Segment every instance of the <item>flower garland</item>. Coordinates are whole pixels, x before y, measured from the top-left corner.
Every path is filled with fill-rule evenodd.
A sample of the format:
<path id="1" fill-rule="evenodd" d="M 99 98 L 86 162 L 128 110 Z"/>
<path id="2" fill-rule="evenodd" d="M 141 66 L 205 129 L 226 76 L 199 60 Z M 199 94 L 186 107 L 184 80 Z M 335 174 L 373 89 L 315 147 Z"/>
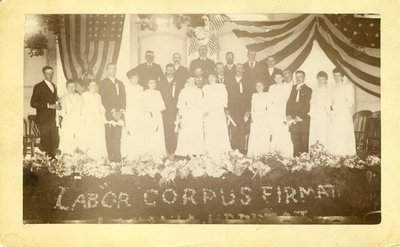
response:
<path id="1" fill-rule="evenodd" d="M 228 174 L 233 174 L 240 177 L 245 171 L 249 171 L 253 174 L 253 178 L 257 176 L 262 177 L 273 170 L 282 169 L 292 172 L 299 171 L 310 171 L 318 167 L 330 167 L 335 168 L 346 167 L 354 169 L 365 169 L 380 165 L 380 158 L 376 156 L 368 156 L 364 161 L 357 156 L 349 157 L 334 156 L 327 153 L 321 144 L 317 143 L 310 147 L 309 153 L 303 153 L 299 157 L 291 158 L 285 158 L 277 153 L 270 153 L 254 159 L 250 159 L 237 151 L 230 152 L 218 159 L 213 159 L 206 155 L 189 159 L 168 159 L 162 160 L 154 158 L 149 155 L 142 156 L 138 160 L 132 161 L 124 160 L 120 163 L 110 162 L 107 159 L 95 160 L 89 157 L 85 152 L 78 150 L 72 154 L 63 154 L 58 156 L 56 160 L 52 160 L 42 152 L 37 152 L 33 158 L 26 158 L 24 161 L 24 167 L 34 173 L 38 174 L 46 170 L 60 177 L 76 175 L 83 176 L 92 176 L 98 178 L 103 178 L 115 174 L 144 176 L 148 176 L 152 178 L 159 178 L 159 183 L 162 184 L 174 183 L 177 178 L 183 179 L 190 176 L 194 178 L 206 177 L 223 178 Z"/>

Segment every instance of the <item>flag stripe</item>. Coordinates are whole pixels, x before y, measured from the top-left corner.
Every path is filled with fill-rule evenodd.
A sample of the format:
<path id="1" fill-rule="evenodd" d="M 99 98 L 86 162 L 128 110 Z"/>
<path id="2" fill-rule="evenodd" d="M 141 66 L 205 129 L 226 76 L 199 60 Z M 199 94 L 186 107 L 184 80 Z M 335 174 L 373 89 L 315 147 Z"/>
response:
<path id="1" fill-rule="evenodd" d="M 359 84 L 359 87 L 363 87 L 361 88 L 371 91 L 369 92 L 374 92 L 374 95 L 378 97 L 380 97 L 380 87 L 372 84 L 359 78 L 358 76 L 354 74 L 352 70 L 343 64 L 342 65 L 341 61 L 338 61 L 339 67 L 341 67 L 350 79 L 355 80 L 356 83 Z M 355 78 L 357 79 L 352 79 Z"/>
<path id="2" fill-rule="evenodd" d="M 124 15 L 63 15 L 64 24 L 59 37 L 59 45 L 64 73 L 67 79 L 71 79 L 88 78 L 88 73 L 90 70 L 97 79 L 101 79 L 105 64 L 112 61 L 116 63 L 121 43 L 122 29 L 124 22 Z"/>
<path id="3" fill-rule="evenodd" d="M 328 47 L 330 46 L 325 42 L 323 38 L 319 32 L 316 32 L 315 37 L 322 49 L 335 66 L 339 68 L 344 69 L 343 70 L 348 78 L 358 87 L 363 90 L 375 96 L 380 97 L 380 95 L 379 90 L 370 89 L 366 88 L 367 84 L 371 85 L 373 84 L 368 83 L 351 73 L 349 73 L 349 69 L 345 69 L 340 63 L 335 55 L 331 50 L 332 49 Z"/>
<path id="4" fill-rule="evenodd" d="M 233 30 L 233 31 L 237 37 L 263 37 L 270 37 L 279 35 L 293 29 L 295 27 L 303 21 L 306 20 L 307 15 L 302 15 L 301 18 L 298 18 L 291 21 L 285 26 L 283 28 L 279 29 L 272 30 L 267 32 L 251 32 L 240 30 Z"/>
<path id="5" fill-rule="evenodd" d="M 120 51 L 121 43 L 122 42 L 115 42 L 115 46 L 112 58 L 112 62 L 115 63 L 117 63 L 118 56 Z M 125 20 L 125 15 L 123 15 L 123 23 L 121 27 L 122 30 L 124 30 Z M 121 40 L 124 34 L 122 31 L 121 38 Z M 125 35 L 127 35 L 126 33 Z"/>
<path id="6" fill-rule="evenodd" d="M 299 56 L 298 55 L 289 66 L 283 69 L 288 69 L 293 72 L 297 70 L 304 62 L 309 55 L 312 49 L 313 45 L 313 39 L 311 39 L 308 43 L 306 47 L 302 50 Z"/>
<path id="7" fill-rule="evenodd" d="M 274 55 L 274 54 L 279 56 L 274 59 L 279 59 L 281 60 L 280 56 L 288 56 L 291 54 L 286 51 L 286 47 L 290 45 L 291 44 L 298 42 L 304 42 L 307 38 L 304 34 L 304 30 L 296 30 L 290 37 L 283 41 L 276 44 L 276 45 L 268 47 L 258 52 L 258 57 L 260 57 L 264 60 L 269 56 Z M 310 23 L 306 30 L 311 29 L 314 24 L 315 23 Z M 279 53 L 280 51 L 284 51 L 280 53 Z M 300 37 L 300 39 L 297 38 Z"/>
<path id="8" fill-rule="evenodd" d="M 95 40 L 96 41 L 91 41 L 89 42 L 93 43 L 94 48 L 93 55 L 91 58 L 89 66 L 93 68 L 95 67 L 96 63 L 97 61 L 98 63 L 98 53 L 100 49 L 100 51 L 102 50 L 98 47 L 100 47 L 100 43 L 103 43 L 103 41 Z"/>
<path id="9" fill-rule="evenodd" d="M 82 70 L 77 59 L 76 48 L 76 44 L 75 40 L 76 40 L 75 21 L 75 15 L 70 15 L 69 17 L 70 21 L 69 25 L 70 30 L 69 35 L 70 42 L 69 43 L 71 51 L 70 52 L 70 56 L 75 70 L 77 75 L 73 78 L 77 78 L 79 74 L 80 75 L 82 74 Z"/>
<path id="10" fill-rule="evenodd" d="M 65 37 L 65 32 L 63 32 L 63 28 L 64 29 L 62 26 L 59 38 L 59 47 L 60 55 L 63 66 L 62 65 L 63 69 L 64 75 L 68 80 L 68 78 L 72 78 L 72 74 L 70 71 L 70 67 L 68 61 L 68 55 L 65 44 L 66 44 Z"/>
<path id="11" fill-rule="evenodd" d="M 96 80 L 100 80 L 102 79 L 102 75 L 104 71 L 105 66 L 107 61 L 106 62 L 107 55 L 109 51 L 109 48 L 110 42 L 102 42 L 104 45 L 103 49 L 102 49 L 99 51 L 100 59 L 97 60 L 101 62 L 100 63 L 98 67 L 96 65 Z"/>
<path id="12" fill-rule="evenodd" d="M 355 49 L 357 49 L 354 44 L 352 44 L 349 40 L 342 32 L 338 30 L 334 24 L 332 24 L 330 20 L 324 15 L 320 15 L 319 18 L 324 20 L 324 24 L 331 30 L 335 30 L 335 34 L 334 35 L 343 42 L 346 43 Z M 370 56 L 381 59 L 380 58 L 380 49 L 367 47 L 363 47 L 363 50 Z"/>
<path id="13" fill-rule="evenodd" d="M 312 36 L 313 31 L 315 28 L 315 21 L 313 21 L 307 28 L 304 32 L 303 32 L 294 40 L 283 49 L 279 50 L 274 54 L 273 55 L 277 63 L 282 60 L 290 54 L 291 54 L 297 50 L 306 43 L 306 41 L 310 39 L 313 35 Z"/>
<path id="14" fill-rule="evenodd" d="M 246 46 L 247 49 L 252 50 L 259 51 L 265 49 L 265 47 L 270 47 L 286 39 L 291 35 L 294 33 L 287 33 L 286 35 L 273 39 L 259 43 L 250 44 Z"/>
<path id="15" fill-rule="evenodd" d="M 79 65 L 80 71 L 82 71 L 78 74 L 83 74 L 85 70 L 84 62 L 83 62 L 81 54 L 81 39 L 82 41 L 83 37 L 81 37 L 81 28 L 84 28 L 84 26 L 82 26 L 81 19 L 81 15 L 74 15 L 75 17 L 75 43 L 74 41 L 75 47 L 75 57 Z"/>
<path id="16" fill-rule="evenodd" d="M 305 49 L 307 49 L 311 42 L 311 47 L 313 42 L 313 37 L 311 36 L 309 36 L 307 40 L 303 43 L 301 45 L 296 51 L 290 53 L 290 54 L 280 61 L 276 63 L 276 66 L 279 68 L 285 69 L 291 66 L 295 61 L 299 61 L 300 58 L 297 58 L 303 54 Z M 275 54 L 271 54 L 273 55 L 276 61 L 276 56 Z M 266 62 L 265 58 L 262 62 Z"/>
<path id="17" fill-rule="evenodd" d="M 261 27 L 277 25 L 285 24 L 291 21 L 298 19 L 304 18 L 304 16 L 308 16 L 308 14 L 304 14 L 295 18 L 281 21 L 232 21 L 235 23 L 239 25 L 246 26 L 254 26 Z"/>
<path id="18" fill-rule="evenodd" d="M 362 63 L 353 58 L 348 56 L 342 56 L 347 54 L 341 54 L 339 48 L 333 46 L 332 42 L 329 41 L 329 37 L 325 34 L 322 32 L 320 32 L 322 39 L 319 40 L 325 44 L 325 48 L 331 53 L 335 55 L 336 58 L 352 70 L 354 74 L 358 76 L 358 77 L 375 85 L 380 85 L 379 68 L 375 67 L 376 68 L 369 66 L 369 67 L 365 64 L 360 64 Z M 373 74 L 367 73 L 371 71 L 378 74 L 378 76 L 374 76 Z M 360 69 L 364 66 L 364 70 Z"/>
<path id="19" fill-rule="evenodd" d="M 305 16 L 297 17 L 297 22 L 293 19 L 278 26 L 258 25 L 251 26 L 241 25 L 246 23 L 235 22 L 235 34 L 246 47 L 258 51 L 258 56 L 263 63 L 268 56 L 273 56 L 277 62 L 277 67 L 282 68 L 288 68 L 293 71 L 299 68 L 309 55 L 313 46 L 313 40 L 316 40 L 332 62 L 337 66 L 345 71 L 347 76 L 351 80 L 361 89 L 376 96 L 380 97 L 380 50 L 364 46 L 356 46 L 331 21 L 326 15 L 317 14 L 307 15 L 308 20 L 298 21 Z M 343 29 L 346 34 L 357 35 L 356 31 Z M 374 31 L 372 34 L 376 37 L 381 36 Z M 375 24 L 370 24 L 368 28 L 373 27 Z M 354 25 L 360 27 L 359 23 Z M 258 30 L 253 26 L 257 26 Z M 261 30 L 261 26 L 265 30 Z M 287 26 L 291 26 L 290 30 Z M 251 32 L 257 30 L 259 32 Z"/>
<path id="20" fill-rule="evenodd" d="M 70 68 L 72 74 L 72 78 L 78 78 L 77 73 L 75 69 L 75 66 L 72 59 L 71 38 L 70 24 L 70 20 L 69 15 L 66 15 L 65 18 L 65 24 L 66 42 L 66 46 L 68 57 L 69 68 Z"/>
<path id="21" fill-rule="evenodd" d="M 324 20 L 320 19 L 320 25 L 321 29 L 322 29 L 329 34 L 333 41 L 338 46 L 349 55 L 354 57 L 361 61 L 374 66 L 380 66 L 380 58 L 370 56 L 365 53 L 360 52 L 360 50 L 355 48 L 348 45 L 351 42 L 346 42 L 346 43 L 337 38 L 337 33 L 341 31 L 337 30 L 336 30 L 335 34 L 328 28 Z"/>
<path id="22" fill-rule="evenodd" d="M 93 68 L 93 72 L 96 79 L 97 81 L 98 79 L 98 72 L 100 68 L 100 66 L 102 62 L 102 60 L 104 49 L 105 46 L 109 43 L 102 40 L 100 40 L 97 45 L 97 52 L 95 52 L 96 59 L 94 64 L 92 68 Z"/>

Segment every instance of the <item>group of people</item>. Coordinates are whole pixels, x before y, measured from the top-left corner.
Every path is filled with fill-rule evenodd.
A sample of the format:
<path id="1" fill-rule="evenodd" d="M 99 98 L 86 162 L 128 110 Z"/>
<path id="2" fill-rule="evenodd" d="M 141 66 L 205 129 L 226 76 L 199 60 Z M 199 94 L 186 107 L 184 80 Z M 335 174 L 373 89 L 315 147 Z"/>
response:
<path id="1" fill-rule="evenodd" d="M 255 51 L 248 51 L 248 61 L 243 64 L 234 62 L 234 55 L 231 51 L 226 54 L 226 64 L 215 62 L 207 57 L 207 46 L 198 47 L 199 57 L 191 62 L 189 69 L 181 65 L 181 54 L 173 53 L 172 63 L 166 65 L 164 74 L 160 65 L 154 62 L 154 52 L 148 50 L 145 54 L 146 62 L 127 72 L 129 83 L 125 84 L 115 77 L 117 71 L 116 64 L 107 64 L 107 77 L 101 81 L 89 80 L 83 91 L 80 83 L 71 80 L 66 83 L 67 93 L 58 99 L 56 87 L 52 81 L 53 69 L 48 66 L 43 68 L 44 80 L 35 86 L 31 100 L 31 106 L 37 109 L 36 121 L 39 127 L 41 136 L 41 148 L 53 158 L 58 148 L 64 153 L 73 153 L 77 148 L 87 151 L 89 156 L 96 158 L 108 157 L 110 161 L 118 162 L 123 157 L 135 159 L 145 154 L 161 157 L 169 155 L 186 156 L 196 156 L 206 154 L 216 158 L 232 150 L 237 150 L 250 157 L 255 157 L 272 152 L 277 152 L 286 157 L 296 156 L 308 150 L 309 146 L 317 142 L 323 144 L 329 152 L 335 155 L 356 155 L 355 138 L 352 117 L 352 106 L 354 102 L 353 85 L 345 80 L 343 72 L 337 68 L 333 70 L 334 86 L 328 87 L 328 74 L 322 71 L 317 74 L 318 86 L 313 90 L 305 84 L 306 72 L 298 70 L 294 73 L 288 69 L 283 71 L 275 67 L 276 60 L 271 56 L 266 59 L 266 64 L 257 61 Z M 56 110 L 62 118 L 59 135 L 56 123 Z"/>

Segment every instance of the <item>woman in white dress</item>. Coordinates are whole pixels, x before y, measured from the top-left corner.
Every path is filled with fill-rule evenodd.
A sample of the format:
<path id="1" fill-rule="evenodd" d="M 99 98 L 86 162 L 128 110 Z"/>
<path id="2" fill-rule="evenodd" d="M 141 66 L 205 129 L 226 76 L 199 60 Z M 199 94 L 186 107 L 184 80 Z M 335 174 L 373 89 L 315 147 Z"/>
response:
<path id="1" fill-rule="evenodd" d="M 60 98 L 61 108 L 60 114 L 62 117 L 62 121 L 60 131 L 60 142 L 59 149 L 64 153 L 73 153 L 76 149 L 80 147 L 80 138 L 79 127 L 81 123 L 82 99 L 80 95 L 76 91 L 76 83 L 73 81 L 68 81 L 66 84 L 67 93 Z"/>
<path id="2" fill-rule="evenodd" d="M 194 77 L 189 77 L 184 87 L 181 91 L 178 98 L 177 107 L 179 111 L 178 115 L 179 127 L 177 147 L 175 154 L 179 156 L 188 156 L 200 155 L 204 153 L 204 142 L 203 119 L 204 108 L 203 103 L 203 98 L 201 89 L 196 86 Z"/>
<path id="3" fill-rule="evenodd" d="M 356 146 L 352 113 L 352 107 L 354 103 L 354 90 L 353 86 L 350 82 L 344 81 L 344 74 L 340 69 L 336 68 L 333 71 L 334 79 L 336 83 L 332 90 L 331 97 L 332 95 L 332 107 L 331 118 L 329 128 L 328 141 L 329 143 L 328 148 L 328 152 L 334 155 L 347 156 L 351 156 L 356 155 Z"/>
<path id="4" fill-rule="evenodd" d="M 138 84 L 139 80 L 137 73 L 131 70 L 127 75 L 129 79 L 129 84 L 125 86 L 126 94 L 126 108 L 124 116 L 125 118 L 125 126 L 121 139 L 121 148 L 122 156 L 127 158 L 129 160 L 133 160 L 138 158 L 143 152 L 143 144 L 145 140 L 143 133 L 143 123 L 144 119 L 143 102 L 143 87 Z"/>
<path id="5" fill-rule="evenodd" d="M 249 137 L 248 151 L 247 156 L 254 158 L 259 156 L 270 152 L 270 132 L 268 114 L 267 110 L 268 98 L 268 93 L 264 92 L 264 84 L 261 82 L 257 82 L 255 87 L 257 92 L 252 95 L 251 106 L 251 125 Z"/>
<path id="6" fill-rule="evenodd" d="M 225 108 L 227 107 L 228 96 L 227 91 L 224 84 L 218 83 L 216 82 L 217 78 L 216 75 L 212 73 L 208 75 L 208 80 L 209 84 L 205 85 L 202 89 L 204 97 L 204 107 L 205 112 L 204 127 L 204 140 L 205 152 L 209 154 L 212 157 L 217 158 L 231 150 L 229 139 L 228 129 L 227 124 L 225 112 Z"/>
<path id="7" fill-rule="evenodd" d="M 147 84 L 148 89 L 143 92 L 143 102 L 144 118 L 143 137 L 145 138 L 145 142 L 142 142 L 143 149 L 143 153 L 151 155 L 156 158 L 161 158 L 166 156 L 166 151 L 162 113 L 165 109 L 165 105 L 159 90 L 156 90 L 156 82 L 154 79 L 150 79 Z"/>
<path id="8" fill-rule="evenodd" d="M 293 154 L 293 145 L 290 134 L 288 126 L 286 123 L 286 106 L 290 93 L 289 87 L 283 83 L 283 76 L 282 72 L 277 72 L 274 79 L 276 84 L 271 85 L 268 92 L 268 111 L 269 121 L 271 133 L 271 152 L 276 152 L 280 153 L 283 157 L 291 157 Z"/>
<path id="9" fill-rule="evenodd" d="M 318 142 L 323 145 L 326 149 L 328 144 L 327 140 L 328 136 L 328 126 L 331 102 L 330 92 L 327 83 L 328 76 L 326 72 L 322 71 L 317 73 L 318 86 L 313 90 L 312 97 L 310 103 L 310 116 L 311 118 L 310 123 L 309 146 L 313 145 Z"/>
<path id="10" fill-rule="evenodd" d="M 84 136 L 82 143 L 83 149 L 87 151 L 89 157 L 96 159 L 107 157 L 107 154 L 105 138 L 105 125 L 106 121 L 105 114 L 105 109 L 102 104 L 100 94 L 98 94 L 98 86 L 96 81 L 90 81 L 88 86 L 88 90 L 82 94 L 83 101 L 82 108 L 82 124 Z"/>

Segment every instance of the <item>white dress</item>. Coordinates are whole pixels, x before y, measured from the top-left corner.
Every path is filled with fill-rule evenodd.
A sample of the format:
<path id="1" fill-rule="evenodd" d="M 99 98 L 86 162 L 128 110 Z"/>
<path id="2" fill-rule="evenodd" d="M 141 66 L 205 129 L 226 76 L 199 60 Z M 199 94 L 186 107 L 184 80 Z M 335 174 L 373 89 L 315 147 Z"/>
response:
<path id="1" fill-rule="evenodd" d="M 67 94 L 60 98 L 61 108 L 60 114 L 63 118 L 62 123 L 60 130 L 60 142 L 59 149 L 64 153 L 72 153 L 78 148 L 80 148 L 82 136 L 82 133 L 80 133 L 81 118 L 82 104 L 82 100 L 81 96 L 77 93 Z"/>
<path id="2" fill-rule="evenodd" d="M 204 141 L 203 118 L 204 109 L 203 102 L 202 90 L 193 85 L 186 84 L 184 88 L 180 92 L 177 104 L 177 107 L 181 116 L 180 126 L 178 134 L 177 147 L 175 154 L 180 156 L 195 155 L 199 155 L 204 153 Z"/>
<path id="3" fill-rule="evenodd" d="M 142 144 L 143 149 L 142 150 L 143 153 L 151 155 L 158 158 L 164 157 L 166 155 L 166 151 L 164 131 L 163 121 L 162 117 L 162 113 L 165 109 L 165 105 L 160 92 L 161 91 L 150 89 L 143 91 L 143 102 L 144 118 L 143 125 L 144 123 L 143 132 L 143 136 L 145 140 Z"/>
<path id="4" fill-rule="evenodd" d="M 218 158 L 223 154 L 231 150 L 229 139 L 228 129 L 227 124 L 225 113 L 225 109 L 227 106 L 228 96 L 227 91 L 224 84 L 219 84 L 215 83 L 203 86 L 204 104 L 204 109 L 207 114 L 204 120 L 204 142 L 205 152 L 209 154 L 212 157 Z"/>
<path id="5" fill-rule="evenodd" d="M 90 92 L 84 92 L 82 95 L 83 100 L 82 111 L 82 122 L 84 137 L 82 143 L 83 149 L 87 151 L 89 157 L 96 159 L 107 157 L 106 143 L 105 138 L 105 109 L 101 102 L 101 98 L 99 94 Z"/>
<path id="6" fill-rule="evenodd" d="M 286 121 L 286 106 L 290 93 L 290 87 L 285 84 L 272 84 L 269 89 L 268 111 L 271 134 L 271 152 L 276 152 L 280 153 L 283 157 L 291 157 L 293 154 L 293 142 L 292 144 L 289 128 L 285 123 Z"/>
<path id="7" fill-rule="evenodd" d="M 247 156 L 252 157 L 256 157 L 270 152 L 270 131 L 268 115 L 267 107 L 268 101 L 268 92 L 263 92 L 261 93 L 255 93 L 252 95 L 251 106 L 251 119 L 252 119 L 249 137 L 248 151 Z"/>
<path id="8" fill-rule="evenodd" d="M 311 101 L 310 114 L 311 119 L 310 120 L 310 125 L 309 144 L 310 146 L 315 144 L 317 141 L 325 147 L 326 150 L 328 143 L 328 128 L 329 116 L 330 112 L 331 100 L 329 88 L 325 86 L 326 87 L 318 87 L 313 90 Z"/>
<path id="9" fill-rule="evenodd" d="M 133 160 L 138 158 L 143 152 L 143 144 L 145 141 L 145 137 L 143 131 L 144 126 L 143 122 L 144 120 L 143 97 L 143 87 L 139 85 L 133 85 L 128 84 L 125 88 L 126 92 L 126 99 L 125 122 L 125 128 L 123 128 L 121 140 L 121 150 L 122 156 L 127 158 L 129 160 Z"/>
<path id="10" fill-rule="evenodd" d="M 353 85 L 347 82 L 343 83 L 335 86 L 332 90 L 332 108 L 331 117 L 329 126 L 328 143 L 328 152 L 334 155 L 339 155 L 344 156 L 348 155 L 351 156 L 356 154 L 356 145 L 355 138 L 353 121 L 352 116 L 352 107 L 354 103 L 354 90 Z"/>

